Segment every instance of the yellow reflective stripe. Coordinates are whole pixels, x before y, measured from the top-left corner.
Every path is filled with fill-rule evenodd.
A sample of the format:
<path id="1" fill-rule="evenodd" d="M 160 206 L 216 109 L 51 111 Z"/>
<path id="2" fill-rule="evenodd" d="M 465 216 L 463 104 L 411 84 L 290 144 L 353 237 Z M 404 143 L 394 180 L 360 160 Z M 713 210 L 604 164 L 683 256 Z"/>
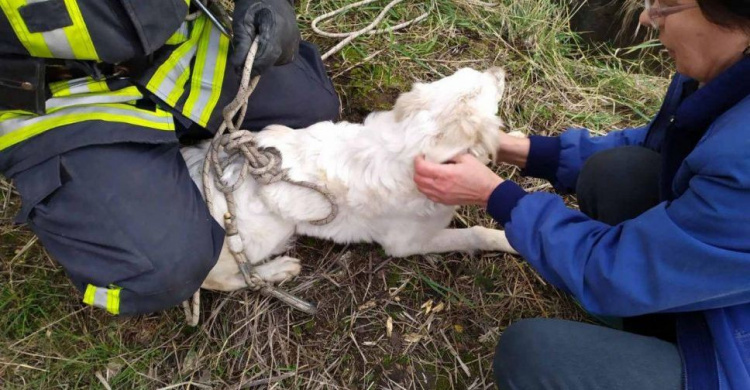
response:
<path id="1" fill-rule="evenodd" d="M 103 288 L 88 284 L 84 294 L 83 302 L 88 305 L 107 310 L 109 313 L 117 315 L 120 311 L 120 294 L 121 288 L 113 285 L 108 288 Z"/>
<path id="2" fill-rule="evenodd" d="M 189 39 L 189 35 L 187 22 L 183 22 L 179 29 L 166 41 L 166 45 L 176 45 L 184 42 Z"/>
<path id="3" fill-rule="evenodd" d="M 184 92 L 184 87 L 190 75 L 190 67 L 186 67 L 177 79 L 174 87 L 170 93 L 165 101 L 168 105 L 173 106 L 176 104 L 177 100 L 181 97 Z"/>
<path id="4" fill-rule="evenodd" d="M 49 88 L 52 93 L 53 97 L 58 97 L 69 96 L 73 93 L 71 91 L 70 84 L 66 81 L 55 82 L 49 83 Z"/>
<path id="5" fill-rule="evenodd" d="M 206 126 L 211 114 L 219 98 L 227 59 L 229 44 L 228 38 L 209 22 L 205 27 L 198 45 L 198 49 L 192 76 L 190 93 L 183 109 L 183 114 L 202 126 Z"/>
<path id="6" fill-rule="evenodd" d="M 63 28 L 72 49 L 74 55 L 76 59 L 85 60 L 94 60 L 98 62 L 99 58 L 91 38 L 79 7 L 76 0 L 65 0 L 66 7 L 74 25 Z"/>
<path id="7" fill-rule="evenodd" d="M 0 122 L 7 120 L 26 116 L 35 115 L 33 112 L 26 111 L 20 110 L 6 110 L 4 111 L 0 111 Z"/>
<path id="8" fill-rule="evenodd" d="M 188 76 L 183 75 L 190 69 L 190 63 L 196 49 L 197 44 L 206 21 L 206 17 L 200 17 L 194 22 L 190 40 L 184 43 L 174 50 L 163 64 L 162 63 L 147 84 L 146 88 L 168 104 L 173 106 L 182 94 Z"/>
<path id="9" fill-rule="evenodd" d="M 95 93 L 110 92 L 110 89 L 106 81 L 102 80 L 97 81 L 90 77 L 85 77 L 71 80 L 55 82 L 49 84 L 50 89 L 54 97 L 63 97 L 86 93 Z"/>
<path id="10" fill-rule="evenodd" d="M 100 92 L 107 92 L 111 90 L 106 82 L 107 81 L 102 80 L 100 81 L 92 81 L 92 82 L 88 84 L 89 91 L 93 93 Z"/>
<path id="11" fill-rule="evenodd" d="M 64 0 L 68 12 L 73 24 L 63 28 L 45 32 L 29 32 L 18 10 L 29 3 L 27 0 L 0 0 L 0 7 L 9 21 L 16 35 L 31 56 L 49 58 L 66 58 L 84 60 L 99 60 L 99 58 L 76 0 Z"/>
<path id="12" fill-rule="evenodd" d="M 93 306 L 94 304 L 95 295 L 96 291 L 96 287 L 90 284 L 88 284 L 84 294 L 83 302 L 88 305 L 89 305 Z"/>
<path id="13" fill-rule="evenodd" d="M 221 93 L 221 89 L 224 77 L 226 66 L 229 49 L 229 38 L 223 34 L 221 34 L 219 40 L 219 52 L 216 58 L 216 64 L 214 69 L 211 93 L 208 103 L 201 116 L 200 123 L 203 127 L 208 123 L 211 114 L 219 100 Z"/>
<path id="14" fill-rule="evenodd" d="M 15 144 L 54 128 L 81 122 L 96 120 L 110 122 L 125 123 L 157 130 L 168 131 L 174 131 L 174 123 L 171 113 L 161 110 L 151 111 L 139 109 L 130 105 L 121 103 L 117 104 L 104 104 L 85 106 L 67 107 L 43 116 L 29 116 L 25 118 L 16 118 L 0 122 L 0 151 Z"/>
<path id="15" fill-rule="evenodd" d="M 120 304 L 120 294 L 121 288 L 113 286 L 107 290 L 107 311 L 115 315 L 119 314 Z"/>
<path id="16" fill-rule="evenodd" d="M 207 53 L 209 49 L 211 31 L 212 29 L 209 23 L 203 30 L 203 35 L 199 41 L 197 55 L 193 69 L 193 74 L 191 82 L 191 88 L 190 93 L 183 109 L 183 114 L 203 126 L 205 125 L 199 123 L 200 115 L 193 115 L 193 111 L 194 111 L 199 99 L 202 85 L 204 81 L 203 78 L 204 68 L 206 67 Z"/>
<path id="17" fill-rule="evenodd" d="M 77 94 L 61 97 L 54 97 L 46 101 L 46 113 L 49 114 L 60 110 L 67 107 L 107 103 L 123 103 L 135 100 L 139 100 L 144 97 L 138 88 L 134 86 L 130 86 L 116 91 L 108 92 L 98 92 Z"/>
<path id="18" fill-rule="evenodd" d="M 26 0 L 0 0 L 0 7 L 10 23 L 16 35 L 31 56 L 47 58 L 53 58 L 52 54 L 45 41 L 43 34 L 39 33 L 30 33 L 18 11 L 20 7 L 27 5 Z"/>

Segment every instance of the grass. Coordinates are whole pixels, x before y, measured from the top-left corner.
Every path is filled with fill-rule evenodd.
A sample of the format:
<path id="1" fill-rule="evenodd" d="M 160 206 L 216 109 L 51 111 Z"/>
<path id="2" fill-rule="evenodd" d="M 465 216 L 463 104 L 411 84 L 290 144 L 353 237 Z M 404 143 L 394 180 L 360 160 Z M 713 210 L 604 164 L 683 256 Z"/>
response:
<path id="1" fill-rule="evenodd" d="M 231 293 L 203 292 L 202 321 L 197 329 L 185 326 L 181 309 L 136 318 L 116 318 L 81 305 L 80 297 L 28 229 L 11 224 L 21 202 L 7 181 L 0 181 L 0 384 L 4 388 L 240 388 L 309 389 L 367 388 L 483 389 L 492 387 L 491 362 L 497 337 L 509 324 L 521 318 L 537 316 L 589 320 L 576 304 L 546 283 L 519 257 L 492 253 L 432 255 L 391 260 L 375 245 L 344 246 L 302 237 L 290 252 L 304 261 L 303 275 L 286 287 L 321 306 L 320 314 L 313 318 L 246 291 Z M 483 68 L 499 64 L 508 70 L 508 89 L 500 111 L 508 128 L 531 134 L 555 134 L 570 126 L 584 126 L 599 134 L 618 128 L 642 124 L 656 111 L 668 81 L 659 65 L 664 62 L 641 45 L 624 59 L 607 46 L 590 49 L 568 27 L 569 10 L 560 0 L 438 0 L 405 2 L 392 9 L 384 23 L 392 25 L 430 9 L 429 18 L 401 32 L 360 38 L 326 62 L 343 103 L 343 117 L 354 122 L 373 110 L 389 109 L 396 96 L 417 80 L 434 80 L 464 66 Z M 302 0 L 296 5 L 304 37 L 325 49 L 334 46 L 337 40 L 316 37 L 308 27 L 313 18 L 349 2 L 345 0 Z M 354 30 L 371 21 L 387 2 L 383 1 L 340 16 L 322 26 L 327 29 Z M 454 224 L 492 226 L 492 221 L 477 208 L 462 208 Z M 542 181 L 520 178 L 516 169 L 498 166 L 498 171 L 528 188 L 547 189 Z"/>

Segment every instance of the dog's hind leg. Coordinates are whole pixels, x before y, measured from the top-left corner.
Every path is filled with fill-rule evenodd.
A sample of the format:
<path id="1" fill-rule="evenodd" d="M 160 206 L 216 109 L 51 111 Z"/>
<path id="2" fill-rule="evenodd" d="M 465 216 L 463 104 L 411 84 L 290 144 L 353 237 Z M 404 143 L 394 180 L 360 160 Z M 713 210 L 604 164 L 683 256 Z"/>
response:
<path id="1" fill-rule="evenodd" d="M 264 281 L 270 283 L 277 283 L 297 277 L 301 271 L 300 259 L 284 256 L 279 256 L 268 262 L 253 267 L 254 272 Z M 232 291 L 242 289 L 248 287 L 241 272 L 238 269 L 233 272 L 225 272 L 213 271 L 203 283 L 201 287 L 205 289 L 223 291 Z"/>
<path id="2" fill-rule="evenodd" d="M 407 240 L 396 238 L 391 242 L 385 242 L 381 243 L 388 254 L 395 256 L 402 257 L 417 254 L 451 252 L 455 251 L 462 252 L 473 252 L 478 250 L 489 251 L 497 251 L 517 254 L 508 241 L 504 231 L 475 226 L 470 228 L 458 229 L 444 229 L 431 237 L 425 242 L 419 242 L 415 240 Z"/>
<path id="3" fill-rule="evenodd" d="M 263 264 L 255 266 L 254 270 L 260 278 L 267 282 L 276 283 L 291 279 L 299 275 L 301 268 L 300 260 L 298 259 L 286 256 L 279 256 L 270 261 Z"/>

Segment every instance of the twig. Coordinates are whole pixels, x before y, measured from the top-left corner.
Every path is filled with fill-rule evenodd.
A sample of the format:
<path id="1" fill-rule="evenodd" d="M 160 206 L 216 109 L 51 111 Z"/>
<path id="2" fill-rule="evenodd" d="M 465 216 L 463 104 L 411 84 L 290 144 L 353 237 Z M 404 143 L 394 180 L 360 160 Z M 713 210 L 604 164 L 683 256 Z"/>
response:
<path id="1" fill-rule="evenodd" d="M 207 385 L 190 381 L 186 382 L 184 382 L 175 384 L 160 388 L 157 390 L 167 390 L 184 386 L 193 386 L 198 387 L 204 389 L 212 389 L 212 387 Z"/>
<path id="2" fill-rule="evenodd" d="M 48 372 L 48 370 L 24 364 L 10 362 L 0 361 L 0 365 L 13 366 L 21 368 L 25 368 L 44 372 Z"/>
<path id="3" fill-rule="evenodd" d="M 33 236 L 18 252 L 11 260 L 10 263 L 12 263 L 19 258 L 24 254 L 38 241 L 38 237 L 37 236 Z"/>
<path id="4" fill-rule="evenodd" d="M 17 345 L 42 331 L 47 329 L 56 324 L 68 318 L 77 314 L 86 309 L 86 307 L 82 307 L 81 309 L 75 311 L 68 314 L 68 315 L 64 316 L 41 328 L 27 336 L 17 341 L 8 348 L 13 349 Z"/>
<path id="5" fill-rule="evenodd" d="M 469 369 L 466 365 L 462 360 L 456 350 L 455 350 L 445 334 L 444 330 L 441 330 L 441 334 L 446 343 L 446 345 L 450 351 L 454 356 L 456 358 L 467 377 L 471 377 L 471 374 Z"/>
<path id="6" fill-rule="evenodd" d="M 102 375 L 101 372 L 97 371 L 95 374 L 95 376 L 105 388 L 107 390 L 112 390 L 111 386 L 110 386 L 106 380 Z"/>
<path id="7" fill-rule="evenodd" d="M 364 58 L 364 59 L 339 72 L 331 77 L 331 80 L 334 80 L 343 74 L 359 66 L 368 62 L 374 58 L 376 56 L 385 50 L 386 49 L 380 49 Z"/>
<path id="8" fill-rule="evenodd" d="M 272 384 L 294 376 L 298 374 L 298 372 L 288 372 L 288 373 L 273 377 L 260 379 L 247 382 L 239 386 L 240 390 L 241 389 L 249 388 L 259 386 Z"/>

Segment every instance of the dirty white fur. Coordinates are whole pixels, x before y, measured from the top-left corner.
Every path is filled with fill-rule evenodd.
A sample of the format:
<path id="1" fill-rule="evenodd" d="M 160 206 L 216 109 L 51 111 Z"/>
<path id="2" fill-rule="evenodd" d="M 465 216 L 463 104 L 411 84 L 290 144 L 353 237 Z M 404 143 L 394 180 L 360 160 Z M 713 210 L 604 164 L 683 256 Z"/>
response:
<path id="1" fill-rule="evenodd" d="M 322 122 L 297 131 L 283 126 L 270 126 L 257 135 L 260 146 L 276 147 L 283 155 L 283 164 L 292 179 L 317 183 L 326 187 L 337 199 L 339 210 L 337 218 L 325 226 L 314 226 L 305 222 L 326 217 L 330 211 L 329 203 L 318 193 L 283 182 L 264 186 L 248 178 L 235 193 L 237 204 L 237 224 L 247 258 L 254 264 L 264 263 L 255 269 L 262 278 L 275 283 L 296 276 L 301 268 L 298 260 L 283 255 L 265 263 L 269 258 L 286 250 L 292 237 L 297 234 L 330 239 L 338 243 L 361 242 L 378 242 L 392 257 L 435 252 L 463 251 L 468 252 L 479 250 L 514 252 L 502 231 L 479 227 L 447 229 L 455 208 L 434 203 L 418 192 L 413 180 L 413 161 L 418 154 L 434 162 L 444 162 L 467 150 L 487 162 L 498 148 L 501 120 L 495 115 L 504 89 L 504 72 L 497 67 L 484 72 L 464 68 L 451 76 L 429 84 L 416 83 L 410 92 L 400 95 L 392 111 L 371 113 L 362 124 Z M 229 291 L 246 287 L 241 275 L 225 243 L 217 264 L 203 283 L 204 288 Z M 197 146 L 183 148 L 182 152 L 195 182 L 202 189 L 201 169 L 208 146 L 206 142 Z M 227 206 L 222 194 L 213 187 L 214 218 L 221 223 Z M 239 165 L 228 167 L 222 181 L 235 182 L 239 171 Z"/>

